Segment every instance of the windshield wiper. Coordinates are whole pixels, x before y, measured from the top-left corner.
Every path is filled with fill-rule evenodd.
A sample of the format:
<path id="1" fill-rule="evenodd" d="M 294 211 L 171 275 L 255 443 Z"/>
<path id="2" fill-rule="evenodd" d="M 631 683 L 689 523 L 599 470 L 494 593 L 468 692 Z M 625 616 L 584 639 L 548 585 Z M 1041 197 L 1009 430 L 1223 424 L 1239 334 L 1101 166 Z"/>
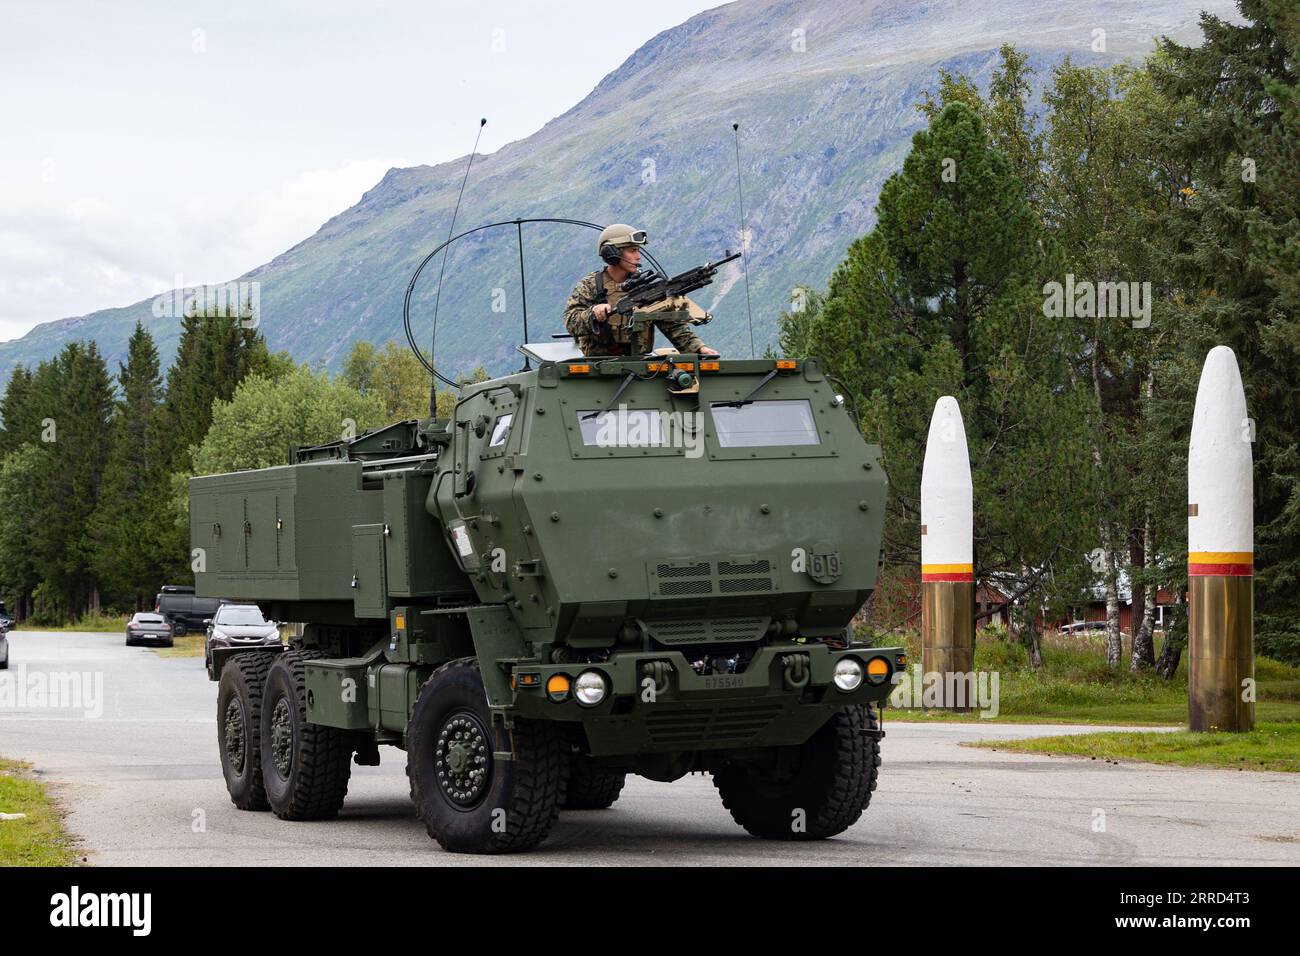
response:
<path id="1" fill-rule="evenodd" d="M 769 383 L 778 373 L 778 369 L 773 369 L 742 399 L 730 402 L 717 403 L 719 406 L 724 407 L 739 408 L 752 403 L 755 395 Z"/>
<path id="2" fill-rule="evenodd" d="M 604 408 L 599 411 L 589 413 L 581 418 L 584 421 L 592 419 L 597 419 L 605 414 L 614 407 L 615 404 L 623 393 L 636 378 L 636 372 L 629 372 Z"/>

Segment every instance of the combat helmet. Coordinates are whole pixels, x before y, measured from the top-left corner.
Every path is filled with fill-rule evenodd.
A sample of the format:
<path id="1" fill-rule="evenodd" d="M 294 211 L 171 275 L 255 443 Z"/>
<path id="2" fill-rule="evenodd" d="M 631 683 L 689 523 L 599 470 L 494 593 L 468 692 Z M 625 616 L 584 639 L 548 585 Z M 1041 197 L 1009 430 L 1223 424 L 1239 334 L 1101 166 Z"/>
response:
<path id="1" fill-rule="evenodd" d="M 598 254 L 602 260 L 608 263 L 615 263 L 619 261 L 621 254 L 620 250 L 628 246 L 645 246 L 648 242 L 648 234 L 625 223 L 615 223 L 608 226 L 600 232 L 598 239 Z"/>

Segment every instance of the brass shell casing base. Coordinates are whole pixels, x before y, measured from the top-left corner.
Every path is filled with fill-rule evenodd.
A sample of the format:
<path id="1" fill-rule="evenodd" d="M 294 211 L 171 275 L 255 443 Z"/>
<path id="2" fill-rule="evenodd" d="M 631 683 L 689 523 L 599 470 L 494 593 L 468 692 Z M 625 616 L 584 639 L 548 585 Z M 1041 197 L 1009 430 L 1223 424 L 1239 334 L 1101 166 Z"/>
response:
<path id="1" fill-rule="evenodd" d="M 1254 728 L 1253 576 L 1200 576 L 1194 575 L 1189 578 L 1188 688 L 1189 698 L 1189 729 L 1193 731 L 1245 732 Z M 1249 694 L 1245 685 L 1246 680 L 1252 681 Z"/>
<path id="2" fill-rule="evenodd" d="M 972 710 L 972 700 L 956 700 L 953 683 L 947 680 L 947 674 L 966 674 L 974 671 L 974 605 L 975 587 L 973 582 L 930 581 L 922 583 L 922 622 L 921 626 L 923 667 L 925 673 L 937 673 L 944 676 L 941 708 L 964 712 Z"/>

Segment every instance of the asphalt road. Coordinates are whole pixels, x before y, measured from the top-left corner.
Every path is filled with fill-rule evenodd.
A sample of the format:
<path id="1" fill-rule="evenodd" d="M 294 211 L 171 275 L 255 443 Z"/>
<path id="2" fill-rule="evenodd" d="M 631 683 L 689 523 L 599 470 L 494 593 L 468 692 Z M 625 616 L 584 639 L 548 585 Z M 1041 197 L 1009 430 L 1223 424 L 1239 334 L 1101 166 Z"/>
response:
<path id="1" fill-rule="evenodd" d="M 861 821 L 840 838 L 808 844 L 773 843 L 752 838 L 732 822 L 706 775 L 663 785 L 631 776 L 619 802 L 611 810 L 563 813 L 546 844 L 528 855 L 484 858 L 443 853 L 413 817 L 400 751 L 382 747 L 383 766 L 354 769 L 347 803 L 336 821 L 294 824 L 232 808 L 224 788 L 215 741 L 215 685 L 208 682 L 200 659 L 164 659 L 148 648 L 126 648 L 116 635 L 17 632 L 11 635 L 11 671 L 0 673 L 0 755 L 32 762 L 69 810 L 68 824 L 92 864 L 185 866 L 206 865 L 427 865 L 846 864 L 959 865 L 1223 864 L 1300 864 L 1300 787 L 1292 774 L 1185 769 L 962 748 L 961 741 L 1093 730 L 1055 725 L 888 723 L 879 788 Z M 70 675 L 81 675 L 80 697 L 72 701 L 31 698 L 41 684 L 70 691 Z M 20 677 L 28 698 L 15 696 Z"/>

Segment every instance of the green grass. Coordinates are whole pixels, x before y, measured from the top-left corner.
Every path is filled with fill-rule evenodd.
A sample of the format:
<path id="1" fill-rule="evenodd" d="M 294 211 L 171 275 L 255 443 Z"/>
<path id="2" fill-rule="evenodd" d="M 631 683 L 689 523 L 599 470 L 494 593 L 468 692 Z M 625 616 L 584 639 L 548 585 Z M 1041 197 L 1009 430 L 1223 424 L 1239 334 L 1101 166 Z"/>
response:
<path id="1" fill-rule="evenodd" d="M 184 636 L 175 638 L 172 647 L 162 647 L 154 649 L 160 658 L 184 658 L 203 657 L 205 653 L 205 645 L 206 637 L 203 632 L 188 634 Z"/>
<path id="2" fill-rule="evenodd" d="M 130 615 L 119 615 L 98 613 L 86 615 L 75 621 L 58 626 L 33 624 L 29 621 L 16 626 L 14 630 L 33 631 L 76 632 L 116 632 L 124 634 Z"/>
<path id="3" fill-rule="evenodd" d="M 1260 722 L 1252 732 L 1242 734 L 1177 732 L 1169 733 L 1134 732 L 1110 732 L 1031 738 L 1022 740 L 981 741 L 971 745 L 993 749 L 1119 760 L 1133 760 L 1172 765 L 1247 770 L 1300 772 L 1300 721 L 1286 723 Z"/>
<path id="4" fill-rule="evenodd" d="M 1128 667 L 1127 646 L 1123 665 L 1112 669 L 1105 661 L 1104 636 L 1070 637 L 1048 635 L 1042 643 L 1043 669 L 1030 668 L 1026 649 L 985 630 L 976 639 L 975 670 L 999 674 L 999 712 L 997 718 L 981 718 L 977 712 L 962 714 L 916 708 L 886 708 L 885 721 L 981 720 L 993 719 L 999 722 L 1023 722 L 1173 726 L 1186 724 L 1188 700 L 1185 653 L 1175 676 L 1168 680 L 1151 673 L 1132 674 Z M 1257 700 L 1255 717 L 1259 722 L 1282 723 L 1300 722 L 1300 668 L 1262 657 L 1256 659 Z M 877 645 L 905 645 L 912 663 L 921 661 L 918 632 L 903 632 L 880 638 Z"/>
<path id="5" fill-rule="evenodd" d="M 41 783 L 33 779 L 28 764 L 0 759 L 0 812 L 27 814 L 25 819 L 0 821 L 0 866 L 68 866 L 77 862 L 78 856 L 73 842 L 63 829 L 61 814 Z"/>

